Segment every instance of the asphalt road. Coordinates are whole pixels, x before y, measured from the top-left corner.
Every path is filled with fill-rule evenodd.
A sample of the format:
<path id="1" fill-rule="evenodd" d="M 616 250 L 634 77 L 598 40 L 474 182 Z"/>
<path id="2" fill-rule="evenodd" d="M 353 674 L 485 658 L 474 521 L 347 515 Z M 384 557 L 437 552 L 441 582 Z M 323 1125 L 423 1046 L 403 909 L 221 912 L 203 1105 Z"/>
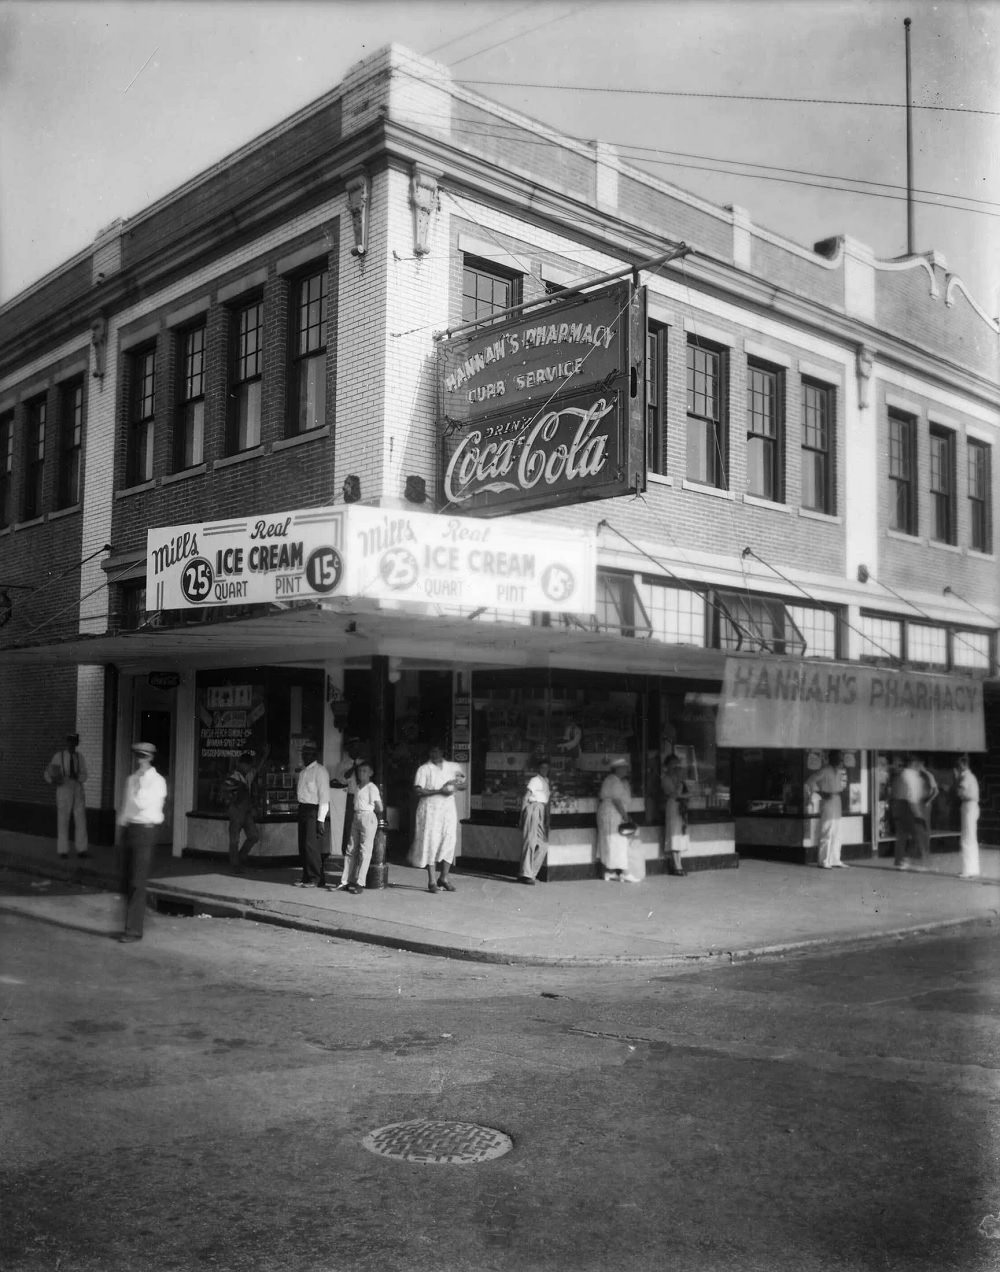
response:
<path id="1" fill-rule="evenodd" d="M 550 1269 L 603 1272 L 767 1272 L 872 1269 L 972 1272 L 1000 1267 L 1000 1240 L 985 1235 L 1000 1208 L 998 937 L 928 938 L 845 953 L 650 976 L 639 971 L 538 969 L 459 963 L 238 921 L 159 917 L 148 941 L 132 946 L 14 916 L 0 916 L 3 1141 L 0 1261 L 7 1272 L 180 1272 L 208 1268 L 247 1272 L 461 1272 Z M 495 1160 L 465 1165 L 396 1161 L 369 1153 L 361 1142 L 375 1128 L 415 1119 L 460 1121 L 503 1130 L 514 1150 Z"/>

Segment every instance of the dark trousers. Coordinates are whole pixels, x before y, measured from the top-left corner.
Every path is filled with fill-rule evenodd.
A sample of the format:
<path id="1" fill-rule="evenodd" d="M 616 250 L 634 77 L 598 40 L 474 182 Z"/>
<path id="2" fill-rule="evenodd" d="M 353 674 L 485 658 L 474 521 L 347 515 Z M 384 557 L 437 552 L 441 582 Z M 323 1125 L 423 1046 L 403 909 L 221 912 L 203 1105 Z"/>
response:
<path id="1" fill-rule="evenodd" d="M 158 827 L 133 823 L 124 827 L 120 852 L 121 878 L 121 890 L 125 896 L 126 906 L 124 933 L 136 937 L 142 937 L 146 903 L 147 882 L 154 856 Z"/>
<path id="2" fill-rule="evenodd" d="M 317 821 L 318 806 L 314 804 L 300 804 L 298 806 L 298 847 L 303 883 L 313 883 L 321 886 L 325 886 L 325 871 L 322 853 L 322 834 Z"/>
<path id="3" fill-rule="evenodd" d="M 232 866 L 246 860 L 259 838 L 259 834 L 250 804 L 237 802 L 231 805 L 228 811 L 229 823 L 229 861 Z M 242 831 L 245 838 L 241 849 L 240 845 L 240 837 Z"/>
<path id="4" fill-rule="evenodd" d="M 929 855 L 929 821 L 916 817 L 908 800 L 893 799 L 892 807 L 895 830 L 894 860 L 898 864 L 902 862 L 911 854 L 919 861 L 925 863 Z"/>

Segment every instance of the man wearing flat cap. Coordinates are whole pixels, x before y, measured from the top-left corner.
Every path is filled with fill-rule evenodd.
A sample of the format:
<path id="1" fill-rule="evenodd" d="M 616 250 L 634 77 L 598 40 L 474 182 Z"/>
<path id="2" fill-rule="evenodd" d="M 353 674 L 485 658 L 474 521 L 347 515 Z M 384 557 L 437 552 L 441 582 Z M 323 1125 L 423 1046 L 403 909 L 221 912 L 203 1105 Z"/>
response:
<path id="1" fill-rule="evenodd" d="M 124 944 L 142 939 L 145 910 L 147 881 L 154 855 L 159 825 L 163 823 L 167 789 L 166 780 L 152 765 L 157 749 L 152 743 L 135 742 L 131 749 L 135 770 L 127 779 L 122 805 L 117 820 L 120 832 L 122 890 L 126 903 L 124 931 L 118 939 Z"/>

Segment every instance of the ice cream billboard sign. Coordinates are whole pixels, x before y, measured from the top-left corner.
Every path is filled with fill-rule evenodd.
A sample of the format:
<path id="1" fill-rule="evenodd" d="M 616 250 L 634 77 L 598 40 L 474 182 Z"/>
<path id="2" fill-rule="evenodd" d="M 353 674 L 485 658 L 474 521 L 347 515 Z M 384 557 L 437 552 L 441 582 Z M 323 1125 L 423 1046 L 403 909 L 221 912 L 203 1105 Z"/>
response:
<path id="1" fill-rule="evenodd" d="M 592 293 L 549 305 L 539 311 L 445 340 L 441 346 L 442 490 L 445 508 L 465 514 L 487 516 L 601 498 L 644 489 L 645 291 L 617 282 Z"/>
<path id="2" fill-rule="evenodd" d="M 352 505 L 346 507 L 311 509 L 209 523 L 149 529 L 147 537 L 147 602 L 150 609 L 191 609 L 342 597 L 554 612 L 594 613 L 596 578 L 596 534 L 556 527 L 518 517 L 488 525 L 456 517 Z"/>

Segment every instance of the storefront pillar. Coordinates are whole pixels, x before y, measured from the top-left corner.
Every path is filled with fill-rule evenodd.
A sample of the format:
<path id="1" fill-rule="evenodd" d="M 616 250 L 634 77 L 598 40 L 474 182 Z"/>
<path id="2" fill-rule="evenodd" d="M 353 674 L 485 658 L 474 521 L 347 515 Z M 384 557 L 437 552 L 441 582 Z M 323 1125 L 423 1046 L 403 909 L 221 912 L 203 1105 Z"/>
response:
<path id="1" fill-rule="evenodd" d="M 373 655 L 371 659 L 371 718 L 369 732 L 371 759 L 382 794 L 384 807 L 387 796 L 385 783 L 387 744 L 387 729 L 390 706 L 389 657 L 382 655 Z M 377 831 L 366 885 L 368 889 L 386 888 L 388 871 L 386 832 L 383 818 Z"/>

